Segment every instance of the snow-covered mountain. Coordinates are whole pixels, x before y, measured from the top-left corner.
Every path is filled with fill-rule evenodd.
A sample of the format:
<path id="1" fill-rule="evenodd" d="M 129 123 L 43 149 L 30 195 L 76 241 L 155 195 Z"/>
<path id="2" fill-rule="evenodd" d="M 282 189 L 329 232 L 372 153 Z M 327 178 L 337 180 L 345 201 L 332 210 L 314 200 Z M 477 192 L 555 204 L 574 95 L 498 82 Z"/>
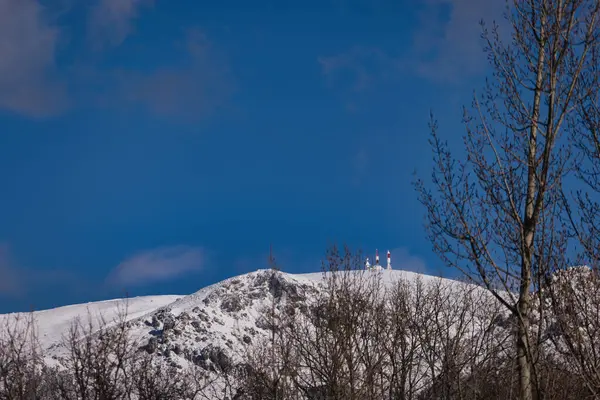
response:
<path id="1" fill-rule="evenodd" d="M 88 316 L 92 315 L 92 323 L 97 327 L 99 322 L 98 317 L 104 318 L 109 326 L 116 318 L 120 310 L 127 305 L 128 319 L 136 319 L 174 302 L 184 296 L 170 295 L 160 296 L 143 296 L 131 298 L 126 300 L 120 299 L 94 302 L 65 306 L 47 310 L 37 311 L 33 313 L 40 345 L 43 350 L 48 351 L 58 346 L 64 334 L 68 332 L 73 322 L 79 317 L 87 323 Z M 11 313 L 9 314 L 0 314 L 0 324 L 4 325 L 9 324 L 18 318 L 23 319 L 29 317 L 23 313 Z"/>
<path id="2" fill-rule="evenodd" d="M 230 278 L 186 296 L 171 295 L 138 297 L 87 303 L 34 312 L 33 314 L 41 347 L 46 353 L 47 358 L 60 359 L 64 352 L 63 339 L 77 317 L 86 325 L 89 319 L 97 326 L 101 317 L 109 325 L 115 322 L 120 312 L 126 311 L 135 339 L 149 353 L 177 360 L 198 357 L 204 349 L 204 357 L 217 362 L 228 363 L 240 358 L 249 344 L 268 333 L 262 316 L 265 307 L 275 303 L 289 307 L 298 307 L 310 301 L 319 292 L 324 277 L 323 273 L 291 274 L 269 270 L 259 270 L 250 273 Z M 381 274 L 382 282 L 387 286 L 401 279 L 413 281 L 418 278 L 426 282 L 441 279 L 405 271 L 393 270 L 389 271 L 371 272 Z M 0 315 L 0 324 L 20 316 L 15 314 Z M 463 285 L 458 282 L 445 280 L 449 285 Z M 213 354 L 205 355 L 208 348 Z"/>
<path id="3" fill-rule="evenodd" d="M 0 323 L 5 327 L 32 315 L 44 356 L 43 363 L 50 366 L 50 378 L 79 364 L 72 359 L 74 347 L 87 352 L 80 330 L 69 348 L 63 341 L 76 319 L 82 319 L 84 332 L 97 331 L 99 317 L 106 321 L 108 336 L 89 334 L 88 339 L 107 337 L 125 327 L 133 342 L 135 357 L 141 356 L 141 365 L 167 366 L 150 373 L 174 372 L 175 382 L 210 382 L 208 399 L 235 398 L 246 390 L 264 390 L 277 381 L 282 389 L 292 377 L 301 379 L 289 387 L 292 391 L 304 387 L 306 399 L 321 391 L 329 378 L 349 379 L 349 365 L 353 365 L 351 382 L 357 387 L 396 391 L 426 398 L 438 398 L 440 391 L 456 390 L 457 381 L 474 389 L 473 398 L 510 398 L 515 382 L 505 379 L 514 373 L 513 332 L 517 320 L 484 288 L 462 282 L 398 270 L 350 271 L 335 273 L 290 274 L 272 270 L 260 270 L 228 279 L 185 296 L 148 296 L 75 305 L 27 314 L 0 314 Z M 544 355 L 542 366 L 548 374 L 566 379 L 557 398 L 583 398 L 578 390 L 587 374 L 576 362 L 592 353 L 598 341 L 600 287 L 587 267 L 564 270 L 557 277 L 553 303 L 545 305 L 543 318 L 535 306 L 531 316 L 531 332 L 542 340 L 538 348 Z M 336 360 L 341 363 L 339 376 L 314 376 L 312 372 Z M 379 357 L 380 387 L 369 386 L 370 357 Z M 570 327 L 579 335 L 576 349 L 569 340 Z M 96 368 L 93 351 L 86 356 L 91 368 Z M 126 325 L 116 321 L 126 311 Z M 593 327 L 582 336 L 579 328 Z M 564 366 L 569 366 L 571 372 L 565 376 Z M 158 387 L 169 382 L 156 380 Z M 228 386 L 229 396 L 221 396 Z M 91 316 L 92 327 L 86 324 Z M 333 359 L 342 353 L 343 359 Z M 406 376 L 400 383 L 396 378 Z"/>

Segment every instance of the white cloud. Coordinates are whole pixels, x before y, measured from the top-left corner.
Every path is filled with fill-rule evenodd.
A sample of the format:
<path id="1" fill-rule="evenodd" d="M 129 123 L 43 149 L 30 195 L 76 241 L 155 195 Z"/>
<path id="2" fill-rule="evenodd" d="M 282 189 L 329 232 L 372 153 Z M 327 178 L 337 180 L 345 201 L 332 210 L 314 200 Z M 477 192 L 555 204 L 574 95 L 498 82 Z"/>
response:
<path id="1" fill-rule="evenodd" d="M 101 55 L 122 44 L 134 29 L 134 23 L 144 8 L 153 4 L 153 0 L 93 0 L 90 6 L 82 6 L 74 0 L 54 0 L 46 7 L 44 0 L 0 0 L 0 109 L 27 116 L 41 117 L 59 114 L 76 105 L 106 106 L 120 110 L 140 106 L 154 114 L 181 120 L 196 120 L 211 114 L 226 104 L 235 89 L 228 61 L 197 28 L 186 30 L 186 40 L 176 43 L 183 63 L 175 63 L 170 57 L 160 65 L 142 70 L 112 69 L 100 68 L 88 59 L 91 51 L 96 55 Z M 85 19 L 85 46 L 68 36 L 76 32 L 77 26 L 62 26 L 57 23 L 65 13 L 79 16 L 80 11 Z M 57 63 L 57 58 L 61 60 L 70 64 Z"/>
<path id="2" fill-rule="evenodd" d="M 0 107 L 18 113 L 33 116 L 44 116 L 53 113 L 66 106 L 66 100 L 65 89 L 56 78 L 56 54 L 61 30 L 53 22 L 46 9 L 37 0 L 0 0 Z"/>
<path id="3" fill-rule="evenodd" d="M 400 270 L 410 271 L 420 273 L 427 273 L 428 269 L 426 264 L 424 260 L 420 257 L 411 253 L 407 247 L 400 247 L 389 251 L 391 252 L 392 265 L 393 269 Z M 385 253 L 382 258 L 382 262 L 386 263 L 385 258 Z"/>
<path id="4" fill-rule="evenodd" d="M 132 21 L 138 16 L 139 10 L 142 6 L 151 4 L 153 0 L 99 0 L 91 10 L 89 21 L 89 36 L 93 46 L 98 50 L 105 46 L 117 46 L 121 44 L 133 30 Z"/>
<path id="5" fill-rule="evenodd" d="M 167 281 L 191 273 L 201 271 L 206 262 L 206 254 L 203 248 L 186 246 L 179 246 L 163 247 L 155 249 L 143 251 L 126 259 L 117 266 L 111 273 L 108 279 L 108 283 L 127 286 L 137 286 L 155 282 Z"/>
<path id="6" fill-rule="evenodd" d="M 60 70 L 57 61 L 59 51 L 65 44 L 62 27 L 58 23 L 59 17 L 73 8 L 75 3 L 71 0 L 56 0 L 47 4 L 41 0 L 0 0 L 0 108 L 22 115 L 37 117 L 43 117 L 56 114 L 66 110 L 70 105 L 67 83 L 71 86 L 80 84 L 70 74 L 70 81 L 66 80 L 65 70 Z M 119 46 L 132 31 L 132 20 L 136 18 L 142 5 L 150 4 L 153 0 L 97 0 L 89 10 L 88 21 L 88 37 L 93 48 L 100 50 L 109 46 Z"/>
<path id="7" fill-rule="evenodd" d="M 75 2 L 70 0 L 54 1 L 48 4 L 40 0 L 0 0 L 0 108 L 22 115 L 37 117 L 43 117 L 56 114 L 66 110 L 70 104 L 67 83 L 71 86 L 79 86 L 82 82 L 75 81 L 71 70 L 68 81 L 64 70 L 60 70 L 57 61 L 60 50 L 64 50 L 63 45 L 67 45 L 62 27 L 58 23 L 59 16 L 73 9 Z M 96 0 L 87 17 L 88 38 L 94 49 L 98 50 L 121 44 L 132 31 L 132 22 L 137 16 L 142 5 L 150 4 L 153 0 Z"/>
<path id="8" fill-rule="evenodd" d="M 9 247 L 7 243 L 0 243 L 0 296 L 13 297 L 22 294 L 22 286 L 17 271 L 13 265 Z"/>
<path id="9" fill-rule="evenodd" d="M 353 183 L 356 185 L 360 185 L 363 181 L 368 171 L 369 164 L 370 160 L 369 154 L 366 149 L 362 148 L 355 154 L 353 161 L 353 168 L 354 172 L 353 179 Z"/>
<path id="10" fill-rule="evenodd" d="M 175 67 L 167 66 L 157 68 L 147 73 L 135 72 L 124 73 L 121 83 L 122 95 L 128 102 L 141 105 L 158 115 L 173 117 L 186 121 L 196 120 L 211 114 L 224 105 L 234 91 L 234 85 L 228 62 L 214 48 L 212 44 L 203 32 L 195 28 L 187 31 L 186 39 L 182 46 L 188 62 L 184 65 Z"/>
<path id="11" fill-rule="evenodd" d="M 16 299 L 34 301 L 30 297 L 41 290 L 48 292 L 55 291 L 80 294 L 88 294 L 97 287 L 97 282 L 91 282 L 82 276 L 72 270 L 61 268 L 30 268 L 19 263 L 12 252 L 9 244 L 0 242 L 0 297 L 4 297 Z M 31 302 L 27 306 L 34 306 Z"/>
<path id="12" fill-rule="evenodd" d="M 330 56 L 324 56 L 318 57 L 318 61 L 321 67 L 323 74 L 330 85 L 335 86 L 344 78 L 349 81 L 344 84 L 350 84 L 351 89 L 356 92 L 362 92 L 371 88 L 379 83 L 395 79 L 399 76 L 400 66 L 398 60 L 379 48 L 373 47 L 354 46 L 349 51 Z"/>
<path id="13" fill-rule="evenodd" d="M 483 72 L 486 67 L 487 63 L 483 50 L 480 21 L 484 20 L 487 27 L 491 29 L 494 20 L 501 26 L 505 23 L 503 16 L 506 6 L 505 1 L 459 0 L 425 0 L 421 11 L 420 26 L 415 32 L 413 38 L 414 67 L 419 75 L 438 81 L 454 80 Z M 449 10 L 449 18 L 445 19 L 444 10 Z"/>
<path id="14" fill-rule="evenodd" d="M 486 56 L 483 52 L 480 21 L 484 20 L 490 29 L 494 20 L 501 26 L 501 34 L 505 37 L 508 32 L 503 14 L 506 8 L 506 2 L 499 0 L 490 1 L 474 0 L 422 0 L 419 4 L 417 27 L 412 34 L 412 43 L 406 53 L 401 47 L 397 49 L 401 54 L 375 47 L 354 46 L 344 53 L 317 58 L 324 75 L 330 85 L 341 83 L 356 92 L 361 92 L 383 83 L 395 82 L 404 78 L 408 72 L 436 82 L 459 82 L 464 79 L 484 72 L 487 66 Z"/>

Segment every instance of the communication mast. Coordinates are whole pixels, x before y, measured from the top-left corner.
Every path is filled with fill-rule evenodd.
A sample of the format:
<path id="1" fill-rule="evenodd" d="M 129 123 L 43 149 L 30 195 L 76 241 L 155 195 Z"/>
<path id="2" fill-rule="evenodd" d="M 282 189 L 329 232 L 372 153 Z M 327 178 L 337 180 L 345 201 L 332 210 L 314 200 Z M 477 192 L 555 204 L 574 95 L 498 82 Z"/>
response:
<path id="1" fill-rule="evenodd" d="M 275 257 L 274 259 L 272 248 L 272 244 L 270 244 L 270 249 L 268 262 L 271 269 L 277 271 L 279 270 L 278 266 L 276 264 Z"/>
<path id="2" fill-rule="evenodd" d="M 365 270 L 376 271 L 381 271 L 384 269 L 383 268 L 380 264 L 378 249 L 376 249 L 375 260 L 375 264 L 371 265 L 368 257 L 366 258 L 365 265 Z M 388 249 L 387 254 L 387 270 L 392 270 L 391 259 L 391 253 Z"/>

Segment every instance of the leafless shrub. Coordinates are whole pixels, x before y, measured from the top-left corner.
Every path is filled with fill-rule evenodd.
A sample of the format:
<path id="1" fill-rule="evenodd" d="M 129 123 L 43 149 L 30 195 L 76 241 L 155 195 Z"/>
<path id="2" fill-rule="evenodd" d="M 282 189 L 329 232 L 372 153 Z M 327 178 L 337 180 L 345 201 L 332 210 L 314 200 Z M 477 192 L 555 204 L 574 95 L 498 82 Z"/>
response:
<path id="1" fill-rule="evenodd" d="M 97 321 L 89 312 L 85 323 L 79 317 L 73 322 L 68 333 L 63 337 L 63 344 L 67 354 L 61 361 L 63 371 L 60 375 L 60 379 L 56 380 L 57 388 L 65 400 L 117 400 L 126 398 L 132 391 L 132 377 L 129 367 L 138 347 L 130 336 L 130 328 L 127 322 L 127 306 L 118 312 L 117 320 L 111 325 L 101 316 L 97 316 Z"/>
<path id="2" fill-rule="evenodd" d="M 132 390 L 138 400 L 183 399 L 190 395 L 191 388 L 185 378 L 175 366 L 168 364 L 162 360 L 145 353 L 140 352 L 131 362 L 129 367 L 131 368 Z"/>
<path id="3" fill-rule="evenodd" d="M 485 292 L 473 285 L 445 282 L 440 279 L 426 282 L 419 279 L 413 281 L 383 282 L 381 273 L 362 270 L 360 260 L 346 249 L 341 256 L 334 247 L 329 255 L 321 291 L 308 305 L 306 313 L 281 316 L 272 325 L 277 327 L 271 341 L 265 341 L 255 356 L 246 359 L 252 388 L 247 393 L 250 398 L 305 399 L 415 399 L 445 398 L 452 399 L 486 398 L 485 386 L 493 379 L 499 380 L 493 368 L 507 365 L 505 349 L 511 337 L 510 329 L 500 326 L 497 321 L 503 316 L 501 307 Z M 278 365 L 286 365 L 285 369 L 273 369 L 273 358 Z"/>
<path id="4" fill-rule="evenodd" d="M 586 267 L 574 267 L 553 275 L 552 279 L 543 289 L 547 296 L 544 306 L 548 310 L 546 317 L 548 348 L 553 354 L 552 361 L 554 365 L 582 388 L 580 398 L 598 398 L 600 394 L 600 278 L 597 272 Z"/>
<path id="5" fill-rule="evenodd" d="M 17 314 L 7 316 L 2 320 L 3 325 L 0 331 L 0 399 L 13 400 L 20 400 L 40 398 L 43 384 L 43 359 L 39 346 L 33 314 Z"/>

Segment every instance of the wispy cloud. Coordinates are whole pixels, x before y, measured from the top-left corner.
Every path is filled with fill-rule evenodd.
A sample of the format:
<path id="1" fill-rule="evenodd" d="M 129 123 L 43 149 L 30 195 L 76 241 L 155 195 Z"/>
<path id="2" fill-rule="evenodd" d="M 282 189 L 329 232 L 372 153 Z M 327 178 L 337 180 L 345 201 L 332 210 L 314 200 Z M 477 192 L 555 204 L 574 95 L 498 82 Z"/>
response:
<path id="1" fill-rule="evenodd" d="M 80 269 L 75 270 L 63 268 L 55 268 L 29 267 L 19 262 L 8 243 L 0 243 L 0 297 L 10 298 L 24 300 L 31 300 L 31 296 L 41 291 L 46 292 L 58 291 L 75 295 L 97 293 L 99 288 L 97 282 L 93 282 L 79 273 Z"/>
<path id="2" fill-rule="evenodd" d="M 77 8 L 72 0 L 58 0 L 51 2 L 44 2 L 40 0 L 0 0 L 0 108 L 18 114 L 33 117 L 44 117 L 58 114 L 68 109 L 73 103 L 69 89 L 85 86 L 86 82 L 77 81 L 72 75 L 72 65 L 66 66 L 70 71 L 60 69 L 57 61 L 65 50 L 85 51 L 86 49 L 73 49 L 65 36 L 66 29 L 58 23 L 59 17 L 68 10 Z M 152 4 L 152 0 L 96 0 L 87 13 L 87 38 L 94 49 L 101 50 L 121 44 L 132 30 L 132 22 L 138 14 L 142 5 Z"/>
<path id="3" fill-rule="evenodd" d="M 339 85 L 349 86 L 354 92 L 361 92 L 371 88 L 377 84 L 398 77 L 399 67 L 400 65 L 397 59 L 380 49 L 375 47 L 354 46 L 349 51 L 329 56 L 322 56 L 318 58 L 322 71 L 329 85 L 334 86 Z"/>
<path id="4" fill-rule="evenodd" d="M 457 0 L 425 0 L 419 3 L 418 26 L 412 34 L 412 44 L 406 49 L 398 48 L 396 52 L 376 47 L 355 46 L 342 53 L 319 57 L 318 60 L 328 84 L 337 88 L 349 88 L 354 92 L 362 92 L 383 83 L 398 82 L 405 77 L 416 75 L 435 82 L 454 83 L 484 72 L 487 64 L 483 49 L 480 21 L 483 19 L 489 27 L 495 20 L 503 29 L 505 24 L 503 16 L 506 6 L 505 1 Z M 502 32 L 507 33 L 506 28 Z"/>
<path id="5" fill-rule="evenodd" d="M 146 6 L 154 4 L 152 0 L 97 0 L 97 3 L 93 6 L 89 15 L 88 34 L 92 45 L 97 51 L 108 46 L 117 46 L 121 44 L 133 30 L 132 22 L 138 15 L 142 6 Z"/>
<path id="6" fill-rule="evenodd" d="M 13 262 L 8 244 L 4 243 L 0 243 L 0 296 L 7 297 L 16 297 L 22 294 L 23 285 L 21 283 L 18 275 L 18 271 Z"/>
<path id="7" fill-rule="evenodd" d="M 426 263 L 424 259 L 415 254 L 411 254 L 407 247 L 399 247 L 390 251 L 391 253 L 392 265 L 394 269 L 398 270 L 402 270 L 415 272 L 420 273 L 428 273 L 428 268 Z"/>
<path id="8" fill-rule="evenodd" d="M 121 71 L 119 87 L 120 94 L 129 104 L 142 106 L 156 114 L 186 120 L 196 120 L 211 114 L 224 105 L 233 93 L 234 85 L 229 65 L 224 56 L 217 51 L 204 33 L 198 29 L 191 29 L 187 33 L 185 42 L 181 45 L 186 61 L 183 65 L 159 67 L 148 73 L 144 73 L 137 71 Z"/>
<path id="9" fill-rule="evenodd" d="M 367 173 L 370 161 L 369 154 L 366 149 L 362 148 L 354 155 L 353 161 L 353 183 L 356 185 L 360 185 L 363 181 Z"/>
<path id="10" fill-rule="evenodd" d="M 68 10 L 80 10 L 72 0 L 57 0 L 50 2 L 39 0 L 0 0 L 0 108 L 22 115 L 34 117 L 44 117 L 53 115 L 66 111 L 73 102 L 69 92 L 69 87 L 85 86 L 85 82 L 73 80 L 72 71 L 61 70 L 57 61 L 65 50 L 85 51 L 86 49 L 73 49 L 65 34 L 66 29 L 58 23 L 59 17 Z M 142 5 L 152 4 L 152 0 L 96 0 L 89 9 L 84 7 L 89 13 L 83 16 L 87 21 L 87 40 L 95 50 L 101 50 L 121 44 L 132 30 L 132 22 L 138 14 Z"/>
<path id="11" fill-rule="evenodd" d="M 55 0 L 47 3 L 40 0 L 0 0 L 0 109 L 27 116 L 39 117 L 57 115 L 73 107 L 105 107 L 113 111 L 130 110 L 137 107 L 174 120 L 196 120 L 211 114 L 219 108 L 225 106 L 233 91 L 234 86 L 228 60 L 198 28 L 185 31 L 185 40 L 173 41 L 175 51 L 159 65 L 147 66 L 142 70 L 100 66 L 96 63 L 97 57 L 122 44 L 134 30 L 135 22 L 144 8 L 153 5 L 153 0 L 93 0 L 89 6 L 83 6 L 73 0 Z M 64 24 L 72 18 L 59 18 L 65 13 L 74 18 L 84 18 L 85 24 L 80 34 L 84 35 L 83 40 L 70 40 L 77 27 Z"/>
<path id="12" fill-rule="evenodd" d="M 67 101 L 65 86 L 57 79 L 56 55 L 61 31 L 47 10 L 37 0 L 0 0 L 0 107 L 13 112 L 30 116 L 46 116 L 65 108 Z"/>
<path id="13" fill-rule="evenodd" d="M 419 27 L 413 34 L 413 51 L 409 59 L 416 73 L 426 78 L 436 81 L 459 81 L 463 78 L 482 73 L 485 69 L 487 64 L 486 58 L 482 52 L 483 46 L 480 23 L 483 19 L 489 28 L 495 20 L 500 26 L 504 24 L 503 14 L 507 4 L 503 1 L 459 0 L 425 0 L 422 4 Z"/>
<path id="14" fill-rule="evenodd" d="M 110 274 L 107 280 L 109 284 L 125 286 L 139 286 L 152 283 L 171 280 L 180 277 L 184 275 L 201 271 L 206 263 L 206 253 L 203 248 L 186 246 L 179 246 L 163 247 L 155 249 L 143 251 L 126 259 L 117 266 Z"/>

